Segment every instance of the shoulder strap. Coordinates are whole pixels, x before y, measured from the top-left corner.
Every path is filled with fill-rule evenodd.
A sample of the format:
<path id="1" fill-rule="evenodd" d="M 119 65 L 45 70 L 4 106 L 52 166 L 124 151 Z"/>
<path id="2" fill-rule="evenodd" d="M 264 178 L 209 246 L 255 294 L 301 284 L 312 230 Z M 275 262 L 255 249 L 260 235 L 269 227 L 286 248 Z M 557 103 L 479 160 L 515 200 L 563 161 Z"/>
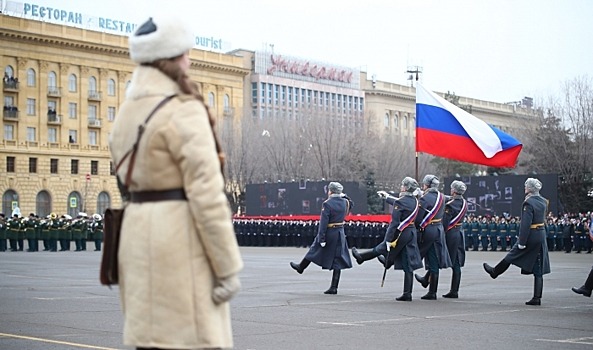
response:
<path id="1" fill-rule="evenodd" d="M 130 156 L 130 160 L 128 166 L 128 170 L 126 174 L 125 182 L 123 183 L 123 187 L 128 188 L 131 178 L 135 161 L 136 153 L 139 143 L 148 122 L 157 111 L 169 101 L 177 95 L 168 96 L 161 101 L 159 103 L 151 112 L 142 124 L 139 125 L 137 138 L 133 146 L 124 156 L 118 163 L 115 170 L 117 174 L 117 172 L 127 157 Z"/>

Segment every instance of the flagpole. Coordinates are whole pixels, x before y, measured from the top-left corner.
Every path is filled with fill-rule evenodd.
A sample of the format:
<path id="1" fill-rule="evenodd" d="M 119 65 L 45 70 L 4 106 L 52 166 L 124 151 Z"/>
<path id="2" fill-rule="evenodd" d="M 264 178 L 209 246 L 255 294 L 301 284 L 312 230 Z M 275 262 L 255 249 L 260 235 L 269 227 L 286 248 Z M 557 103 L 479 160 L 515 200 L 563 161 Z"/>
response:
<path id="1" fill-rule="evenodd" d="M 408 67 L 407 73 L 415 73 L 416 89 L 418 83 L 417 83 L 419 79 L 419 74 L 422 73 L 422 67 L 416 66 L 414 67 Z M 416 150 L 415 155 L 415 178 L 418 182 L 419 180 L 419 154 Z M 418 117 L 417 114 L 415 119 L 417 125 L 417 119 Z M 417 126 L 416 124 L 415 128 L 416 134 L 417 132 Z M 417 134 L 416 136 L 416 143 L 417 141 Z"/>

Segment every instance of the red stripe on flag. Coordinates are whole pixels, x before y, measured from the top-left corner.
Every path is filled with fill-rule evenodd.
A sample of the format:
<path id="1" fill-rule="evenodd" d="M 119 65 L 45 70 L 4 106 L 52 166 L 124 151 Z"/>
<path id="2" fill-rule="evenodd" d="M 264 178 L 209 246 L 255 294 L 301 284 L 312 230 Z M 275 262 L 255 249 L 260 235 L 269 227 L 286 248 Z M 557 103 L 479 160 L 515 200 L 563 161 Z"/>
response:
<path id="1" fill-rule="evenodd" d="M 451 134 L 428 129 L 417 128 L 416 133 L 416 152 L 423 152 L 446 158 L 458 160 L 459 161 L 478 164 L 495 167 L 515 167 L 517 159 L 522 148 L 522 145 L 518 145 L 497 153 L 493 158 L 486 158 L 480 148 L 475 144 L 471 138 Z"/>

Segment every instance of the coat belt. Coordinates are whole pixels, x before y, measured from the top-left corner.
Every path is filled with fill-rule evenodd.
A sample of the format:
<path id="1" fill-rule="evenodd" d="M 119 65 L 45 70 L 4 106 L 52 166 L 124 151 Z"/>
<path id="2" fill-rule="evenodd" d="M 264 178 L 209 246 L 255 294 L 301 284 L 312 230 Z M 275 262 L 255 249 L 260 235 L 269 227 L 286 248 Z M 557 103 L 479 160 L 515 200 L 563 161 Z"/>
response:
<path id="1" fill-rule="evenodd" d="M 540 228 L 544 226 L 544 223 L 540 223 L 538 224 L 534 224 L 530 225 L 530 229 L 536 229 Z"/>
<path id="2" fill-rule="evenodd" d="M 131 192 L 130 197 L 130 201 L 133 203 L 154 202 L 158 201 L 179 200 L 187 200 L 185 192 L 183 188 L 177 188 L 179 189 L 174 189 L 159 191 L 143 191 Z"/>
<path id="3" fill-rule="evenodd" d="M 340 222 L 338 223 L 330 223 L 326 226 L 329 228 L 335 228 L 344 226 L 344 222 Z"/>

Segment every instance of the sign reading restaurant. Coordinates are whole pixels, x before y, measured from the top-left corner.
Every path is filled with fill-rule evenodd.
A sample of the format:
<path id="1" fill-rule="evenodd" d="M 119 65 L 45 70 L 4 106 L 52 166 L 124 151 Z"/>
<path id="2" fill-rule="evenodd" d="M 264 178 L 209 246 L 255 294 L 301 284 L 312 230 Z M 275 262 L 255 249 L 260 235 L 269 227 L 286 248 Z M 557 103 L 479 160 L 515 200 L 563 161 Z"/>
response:
<path id="1" fill-rule="evenodd" d="M 134 32 L 138 25 L 133 23 L 112 18 L 92 16 L 78 12 L 27 2 L 5 1 L 5 7 L 1 8 L 3 14 L 17 17 L 21 17 L 41 21 L 45 21 L 57 24 L 72 26 L 95 31 L 106 32 L 118 35 L 124 35 L 128 36 Z M 195 47 L 199 49 L 221 51 L 223 50 L 223 42 L 221 38 L 195 36 Z"/>

